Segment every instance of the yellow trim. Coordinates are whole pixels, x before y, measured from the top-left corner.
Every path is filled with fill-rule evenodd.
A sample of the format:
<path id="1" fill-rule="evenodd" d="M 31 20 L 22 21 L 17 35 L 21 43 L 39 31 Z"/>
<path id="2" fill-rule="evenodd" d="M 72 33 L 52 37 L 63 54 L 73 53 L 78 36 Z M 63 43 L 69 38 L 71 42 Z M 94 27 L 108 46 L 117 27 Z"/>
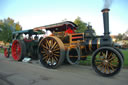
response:
<path id="1" fill-rule="evenodd" d="M 98 38 L 97 41 L 97 48 L 101 47 L 100 46 L 100 38 Z"/>
<path id="2" fill-rule="evenodd" d="M 92 51 L 92 40 L 89 40 L 89 50 Z"/>

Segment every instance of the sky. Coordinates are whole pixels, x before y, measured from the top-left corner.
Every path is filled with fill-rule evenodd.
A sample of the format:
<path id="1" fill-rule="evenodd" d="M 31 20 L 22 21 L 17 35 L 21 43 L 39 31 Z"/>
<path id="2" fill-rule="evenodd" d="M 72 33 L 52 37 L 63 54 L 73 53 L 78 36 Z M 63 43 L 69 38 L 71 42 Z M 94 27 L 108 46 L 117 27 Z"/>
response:
<path id="1" fill-rule="evenodd" d="M 103 18 L 101 10 L 104 8 L 104 4 L 105 0 L 0 0 L 0 20 L 6 19 L 9 17 L 15 20 L 15 22 L 19 22 L 19 23 L 22 27 L 23 30 L 31 29 L 37 27 L 52 24 L 56 23 L 61 22 L 66 19 L 66 20 L 70 21 L 74 21 L 78 16 L 82 19 L 81 20 L 87 23 L 90 22 L 93 27 L 98 35 L 103 35 L 104 31 L 103 24 Z M 128 31 L 128 0 L 111 0 L 111 6 L 108 8 L 110 9 L 109 16 L 109 29 L 111 34 L 113 35 L 117 35 L 118 33 L 122 33 L 126 32 L 127 29 Z"/>

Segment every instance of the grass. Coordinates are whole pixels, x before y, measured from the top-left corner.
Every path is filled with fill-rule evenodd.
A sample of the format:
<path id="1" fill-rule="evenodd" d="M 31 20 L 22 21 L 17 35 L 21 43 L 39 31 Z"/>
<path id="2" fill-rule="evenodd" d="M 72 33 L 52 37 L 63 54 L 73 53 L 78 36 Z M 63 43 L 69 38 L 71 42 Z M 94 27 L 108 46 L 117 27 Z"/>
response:
<path id="1" fill-rule="evenodd" d="M 122 50 L 122 52 L 124 55 L 124 67 L 128 67 L 128 50 Z"/>
<path id="2" fill-rule="evenodd" d="M 0 48 L 0 53 L 4 53 L 4 49 L 2 48 Z"/>
<path id="3" fill-rule="evenodd" d="M 128 67 L 128 49 L 126 50 L 121 50 L 124 56 L 124 62 L 123 67 Z M 88 55 L 87 60 L 82 61 L 81 59 L 80 63 L 82 65 L 91 65 L 91 56 L 89 56 Z"/>

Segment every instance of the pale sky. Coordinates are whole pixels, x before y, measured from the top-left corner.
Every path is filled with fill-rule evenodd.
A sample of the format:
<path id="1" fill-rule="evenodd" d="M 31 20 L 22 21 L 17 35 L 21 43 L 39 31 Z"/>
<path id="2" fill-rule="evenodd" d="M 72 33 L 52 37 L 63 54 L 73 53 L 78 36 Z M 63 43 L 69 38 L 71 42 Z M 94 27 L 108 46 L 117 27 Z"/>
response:
<path id="1" fill-rule="evenodd" d="M 103 9 L 104 5 L 104 0 L 0 0 L 0 19 L 4 19 L 9 17 L 15 20 L 15 22 L 19 22 L 23 29 L 23 30 L 30 29 L 41 26 L 62 22 L 62 20 L 66 19 L 69 21 L 74 21 L 77 17 L 77 16 L 81 17 L 81 20 L 87 23 L 87 22 L 91 22 L 91 24 L 95 30 L 97 34 L 102 35 L 104 31 L 103 30 L 103 20 L 101 10 Z M 110 29 L 110 33 L 113 35 L 115 35 L 119 33 L 124 33 L 127 29 L 128 31 L 128 0 L 112 0 L 112 3 L 110 7 L 109 18 Z"/>

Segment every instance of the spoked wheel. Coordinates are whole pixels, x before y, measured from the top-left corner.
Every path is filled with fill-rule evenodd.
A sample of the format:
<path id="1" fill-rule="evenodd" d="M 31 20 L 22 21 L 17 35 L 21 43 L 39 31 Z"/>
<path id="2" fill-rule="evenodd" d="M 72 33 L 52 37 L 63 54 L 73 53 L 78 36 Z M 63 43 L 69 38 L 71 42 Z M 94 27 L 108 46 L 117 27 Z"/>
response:
<path id="1" fill-rule="evenodd" d="M 47 37 L 40 41 L 39 46 L 39 51 L 40 61 L 43 66 L 49 68 L 56 68 L 62 64 L 64 60 L 65 54 L 64 44 L 62 42 L 59 38 L 52 36 L 51 37 Z"/>
<path id="2" fill-rule="evenodd" d="M 24 57 L 26 53 L 26 50 L 24 42 L 19 40 L 14 40 L 12 44 L 12 55 L 13 59 L 17 61 L 21 61 Z"/>
<path id="3" fill-rule="evenodd" d="M 92 60 L 92 65 L 95 71 L 99 74 L 103 76 L 109 77 L 107 76 L 113 76 L 118 73 L 119 73 L 119 72 L 121 69 L 123 61 L 122 57 L 118 51 L 111 47 L 102 47 L 98 49 L 93 53 Z"/>
<path id="4" fill-rule="evenodd" d="M 5 47 L 4 51 L 4 55 L 7 59 L 8 58 L 10 53 L 7 47 L 6 49 Z"/>
<path id="5" fill-rule="evenodd" d="M 71 64 L 78 64 L 78 62 L 80 59 L 80 53 L 79 48 L 75 47 L 77 48 L 68 48 L 66 57 L 68 62 Z"/>

